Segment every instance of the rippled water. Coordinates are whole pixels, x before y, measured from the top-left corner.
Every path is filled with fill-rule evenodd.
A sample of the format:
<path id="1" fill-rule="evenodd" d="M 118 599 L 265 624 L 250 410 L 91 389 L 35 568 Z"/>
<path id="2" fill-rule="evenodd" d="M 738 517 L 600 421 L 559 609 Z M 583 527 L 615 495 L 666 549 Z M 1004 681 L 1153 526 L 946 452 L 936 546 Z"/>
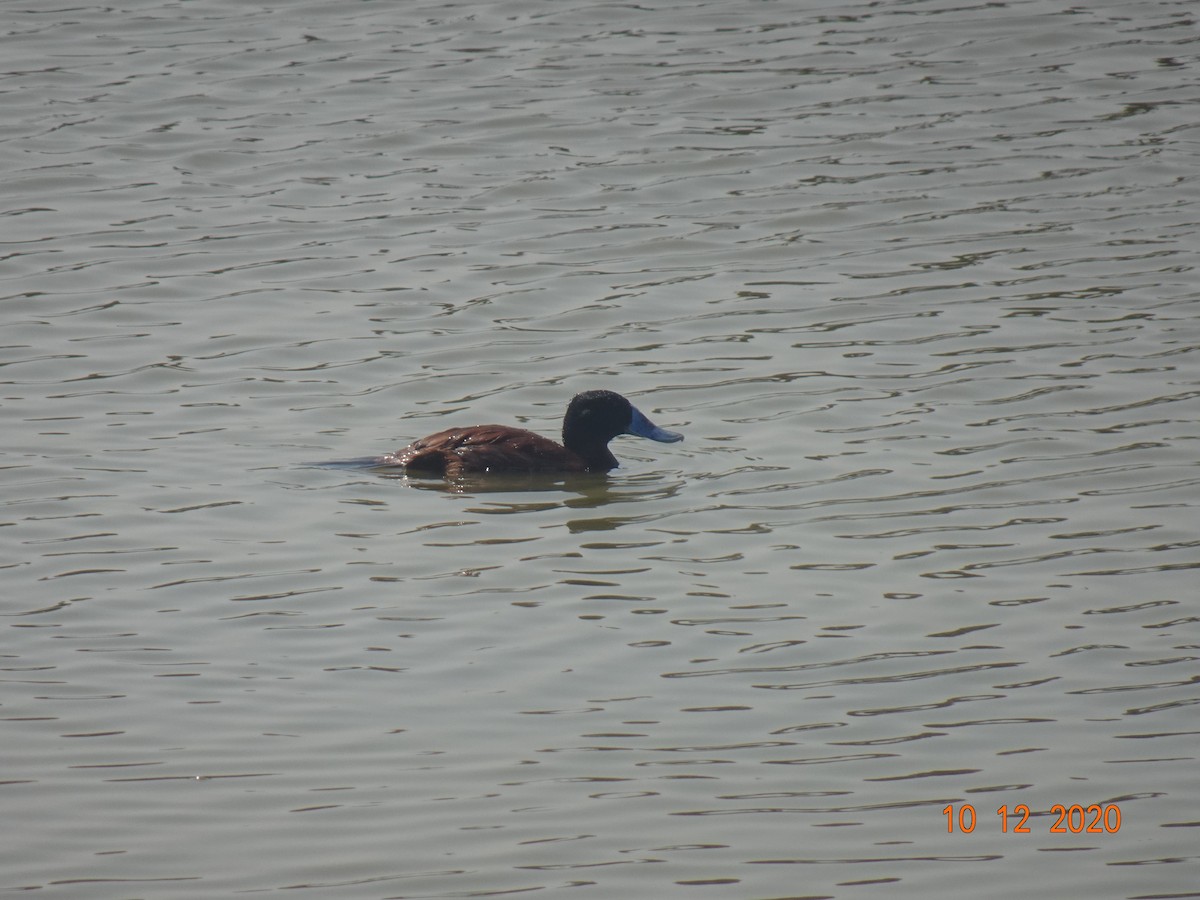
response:
<path id="1" fill-rule="evenodd" d="M 122 6 L 4 7 L 0 205 L 4 542 L 0 698 L 0 892 L 56 897 L 216 897 L 284 891 L 357 898 L 541 895 L 730 897 L 1199 896 L 1197 538 L 1200 359 L 1196 9 L 1192 3 L 652 3 L 132 3 Z M 380 454 L 446 425 L 512 421 L 553 436 L 569 396 L 593 386 L 620 390 L 686 443 L 613 442 L 623 466 L 607 478 L 514 479 L 467 486 L 308 465 L 312 460 Z"/>

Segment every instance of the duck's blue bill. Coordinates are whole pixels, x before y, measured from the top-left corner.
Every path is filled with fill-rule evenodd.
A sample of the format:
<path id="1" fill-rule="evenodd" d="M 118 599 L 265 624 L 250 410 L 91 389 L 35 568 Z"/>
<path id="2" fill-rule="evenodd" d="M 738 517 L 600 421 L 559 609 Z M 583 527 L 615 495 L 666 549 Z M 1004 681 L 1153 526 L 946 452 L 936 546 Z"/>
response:
<path id="1" fill-rule="evenodd" d="M 633 407 L 631 422 L 625 433 L 665 443 L 681 441 L 685 438 L 682 434 L 658 427 L 649 420 L 637 409 Z"/>

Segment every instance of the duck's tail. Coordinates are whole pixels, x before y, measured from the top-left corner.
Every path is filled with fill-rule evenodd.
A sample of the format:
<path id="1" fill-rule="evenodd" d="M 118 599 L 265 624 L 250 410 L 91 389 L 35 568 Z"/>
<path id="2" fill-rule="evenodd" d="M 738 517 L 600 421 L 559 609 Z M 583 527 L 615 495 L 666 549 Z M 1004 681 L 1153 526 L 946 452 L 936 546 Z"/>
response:
<path id="1" fill-rule="evenodd" d="M 387 457 L 364 457 L 341 460 L 332 460 L 308 462 L 303 464 L 307 467 L 314 467 L 338 469 L 365 469 L 387 465 Z"/>

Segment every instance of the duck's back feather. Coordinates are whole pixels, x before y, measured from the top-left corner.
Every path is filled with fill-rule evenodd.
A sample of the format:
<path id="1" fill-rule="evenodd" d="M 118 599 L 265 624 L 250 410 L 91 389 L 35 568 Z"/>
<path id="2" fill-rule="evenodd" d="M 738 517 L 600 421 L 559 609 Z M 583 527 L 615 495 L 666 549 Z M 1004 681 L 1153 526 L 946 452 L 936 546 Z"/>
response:
<path id="1" fill-rule="evenodd" d="M 402 466 L 409 469 L 454 476 L 475 472 L 496 471 L 549 471 L 572 472 L 586 471 L 588 467 L 584 460 L 558 443 L 528 430 L 493 424 L 447 429 L 417 440 L 398 451 L 380 459 L 380 464 Z"/>

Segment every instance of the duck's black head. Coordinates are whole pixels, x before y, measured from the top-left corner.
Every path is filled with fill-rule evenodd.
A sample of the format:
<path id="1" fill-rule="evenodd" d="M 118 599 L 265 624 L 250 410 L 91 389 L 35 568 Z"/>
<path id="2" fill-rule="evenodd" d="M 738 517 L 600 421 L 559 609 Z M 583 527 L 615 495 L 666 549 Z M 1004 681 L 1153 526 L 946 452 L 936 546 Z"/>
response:
<path id="1" fill-rule="evenodd" d="M 595 390 L 577 394 L 568 405 L 563 424 L 563 443 L 565 447 L 585 459 L 591 471 L 607 471 L 618 466 L 618 462 L 606 446 L 612 438 L 622 434 L 630 434 L 661 442 L 683 441 L 683 435 L 659 427 L 653 424 L 622 395 L 606 390 Z"/>

